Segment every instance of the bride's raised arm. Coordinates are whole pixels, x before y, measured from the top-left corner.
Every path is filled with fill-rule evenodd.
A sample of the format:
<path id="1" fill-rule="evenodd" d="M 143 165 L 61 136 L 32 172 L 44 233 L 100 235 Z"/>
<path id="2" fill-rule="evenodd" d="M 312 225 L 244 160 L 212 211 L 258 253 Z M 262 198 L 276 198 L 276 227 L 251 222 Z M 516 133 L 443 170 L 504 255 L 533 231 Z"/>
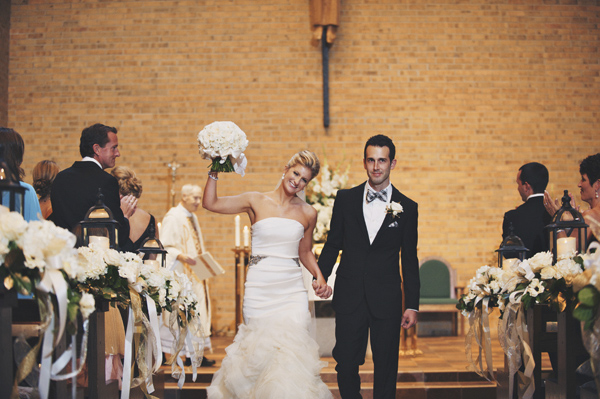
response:
<path id="1" fill-rule="evenodd" d="M 213 212 L 225 214 L 235 214 L 245 212 L 252 216 L 252 200 L 256 193 L 247 192 L 236 196 L 218 197 L 217 194 L 217 188 L 218 172 L 211 171 L 207 180 L 204 191 L 204 195 L 202 201 L 203 208 Z"/>

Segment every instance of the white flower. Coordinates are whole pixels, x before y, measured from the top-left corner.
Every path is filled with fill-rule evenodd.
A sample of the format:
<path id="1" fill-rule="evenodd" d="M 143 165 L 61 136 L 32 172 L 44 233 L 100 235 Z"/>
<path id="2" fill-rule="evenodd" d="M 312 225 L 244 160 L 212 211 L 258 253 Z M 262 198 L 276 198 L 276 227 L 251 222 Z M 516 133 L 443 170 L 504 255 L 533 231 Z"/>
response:
<path id="1" fill-rule="evenodd" d="M 399 214 L 403 212 L 403 208 L 401 204 L 397 202 L 391 201 L 389 205 L 386 206 L 386 213 L 391 214 L 393 218 L 398 217 Z"/>
<path id="2" fill-rule="evenodd" d="M 80 310 L 84 319 L 87 319 L 91 313 L 95 312 L 95 301 L 94 296 L 88 293 L 84 292 L 81 297 L 80 301 L 79 302 Z"/>
<path id="3" fill-rule="evenodd" d="M 535 277 L 527 287 L 525 291 L 525 293 L 530 295 L 532 297 L 536 297 L 540 294 L 544 292 L 545 288 L 544 284 L 538 279 L 536 278 Z"/>
<path id="4" fill-rule="evenodd" d="M 228 122 L 214 122 L 206 126 L 199 132 L 197 137 L 199 149 L 202 158 L 213 160 L 220 157 L 220 163 L 224 164 L 229 157 L 233 165 L 235 172 L 244 175 L 244 171 L 247 164 L 243 151 L 248 147 L 248 141 L 245 134 L 235 123 L 227 121 Z"/>
<path id="5" fill-rule="evenodd" d="M 536 273 L 543 269 L 544 267 L 551 266 L 553 262 L 553 254 L 548 251 L 544 252 L 541 252 L 528 259 L 527 260 L 532 271 Z"/>

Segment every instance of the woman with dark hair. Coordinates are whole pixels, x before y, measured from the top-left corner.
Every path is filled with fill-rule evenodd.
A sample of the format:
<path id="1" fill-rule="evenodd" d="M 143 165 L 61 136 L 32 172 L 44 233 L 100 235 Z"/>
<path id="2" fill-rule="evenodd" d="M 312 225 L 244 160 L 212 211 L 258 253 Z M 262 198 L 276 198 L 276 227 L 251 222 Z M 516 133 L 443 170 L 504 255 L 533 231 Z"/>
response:
<path id="1" fill-rule="evenodd" d="M 41 214 L 44 219 L 47 219 L 52 213 L 52 206 L 50 198 L 52 184 L 59 171 L 59 167 L 54 161 L 48 160 L 44 160 L 37 163 L 32 172 L 33 182 L 33 186 L 38 197 L 41 210 Z"/>
<path id="2" fill-rule="evenodd" d="M 24 142 L 20 134 L 11 128 L 0 127 L 0 146 L 4 146 L 4 159 L 14 179 L 18 181 L 21 186 L 25 188 L 24 207 L 23 214 L 25 221 L 39 220 L 41 216 L 41 211 L 38 199 L 34 189 L 31 185 L 22 181 L 25 173 L 21 166 L 24 154 Z M 6 206 L 8 203 L 8 198 L 2 197 L 2 204 Z"/>
<path id="3" fill-rule="evenodd" d="M 597 154 L 588 156 L 581 162 L 579 171 L 581 176 L 578 186 L 580 190 L 581 200 L 589 204 L 590 208 L 582 213 L 586 223 L 590 226 L 587 239 L 589 247 L 590 242 L 600 241 L 600 153 Z M 553 216 L 560 207 L 559 199 L 553 201 L 547 191 L 544 198 L 547 211 Z"/>

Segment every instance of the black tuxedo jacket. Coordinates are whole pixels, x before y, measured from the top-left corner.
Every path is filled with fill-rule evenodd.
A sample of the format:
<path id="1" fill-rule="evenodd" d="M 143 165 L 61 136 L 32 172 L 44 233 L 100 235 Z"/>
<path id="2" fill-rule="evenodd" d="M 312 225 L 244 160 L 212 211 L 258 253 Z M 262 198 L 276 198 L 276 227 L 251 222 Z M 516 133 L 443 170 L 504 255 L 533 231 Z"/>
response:
<path id="1" fill-rule="evenodd" d="M 132 245 L 129 236 L 130 227 L 128 221 L 124 216 L 120 206 L 119 186 L 116 178 L 103 170 L 95 162 L 80 161 L 75 163 L 70 167 L 58 173 L 53 183 L 51 191 L 51 200 L 53 212 L 50 218 L 57 226 L 73 231 L 84 218 L 89 208 L 96 205 L 98 191 L 101 187 L 105 205 L 112 211 L 114 219 L 120 223 L 119 230 L 119 245 L 122 250 L 131 250 Z"/>
<path id="2" fill-rule="evenodd" d="M 522 240 L 526 248 L 530 250 L 525 257 L 531 257 L 540 252 L 549 251 L 549 236 L 544 227 L 551 223 L 552 218 L 545 209 L 543 202 L 543 197 L 532 197 L 515 209 L 505 213 L 503 223 L 503 238 L 508 237 L 510 223 L 512 223 L 514 229 L 514 233 Z"/>
<path id="3" fill-rule="evenodd" d="M 330 230 L 327 241 L 319 257 L 318 263 L 325 278 L 329 277 L 341 249 L 342 253 L 340 264 L 337 271 L 332 305 L 335 311 L 341 314 L 352 313 L 361 301 L 365 300 L 372 314 L 380 319 L 402 314 L 402 297 L 400 269 L 400 249 L 401 255 L 402 274 L 404 281 L 406 308 L 418 310 L 420 290 L 419 269 L 417 247 L 418 205 L 392 186 L 392 201 L 401 203 L 403 211 L 397 218 L 387 215 L 372 244 L 370 243 L 364 218 L 363 207 L 365 183 L 351 189 L 338 191 L 333 210 Z"/>

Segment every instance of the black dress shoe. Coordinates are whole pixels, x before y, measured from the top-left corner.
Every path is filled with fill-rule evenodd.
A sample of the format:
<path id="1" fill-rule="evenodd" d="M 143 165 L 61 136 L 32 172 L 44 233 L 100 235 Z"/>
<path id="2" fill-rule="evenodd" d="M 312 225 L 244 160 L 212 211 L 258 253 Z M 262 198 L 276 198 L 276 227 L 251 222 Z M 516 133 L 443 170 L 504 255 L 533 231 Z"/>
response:
<path id="1" fill-rule="evenodd" d="M 203 357 L 202 361 L 200 366 L 203 367 L 211 367 L 215 365 L 216 361 L 214 360 L 210 360 L 205 357 Z"/>

